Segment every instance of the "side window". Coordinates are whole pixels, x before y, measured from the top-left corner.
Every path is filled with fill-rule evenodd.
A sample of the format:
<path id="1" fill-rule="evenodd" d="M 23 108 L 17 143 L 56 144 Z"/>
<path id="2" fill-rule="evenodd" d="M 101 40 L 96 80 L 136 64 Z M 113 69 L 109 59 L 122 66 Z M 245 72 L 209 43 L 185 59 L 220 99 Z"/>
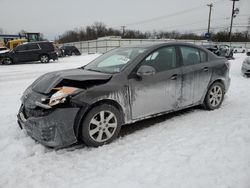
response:
<path id="1" fill-rule="evenodd" d="M 15 50 L 18 51 L 26 51 L 27 50 L 27 46 L 25 45 L 20 45 L 16 47 Z"/>
<path id="2" fill-rule="evenodd" d="M 207 53 L 201 50 L 199 50 L 200 54 L 201 63 L 202 62 L 207 62 Z"/>
<path id="3" fill-rule="evenodd" d="M 40 47 L 36 44 L 30 44 L 26 47 L 28 47 L 28 50 L 38 50 L 39 48 Z"/>
<path id="4" fill-rule="evenodd" d="M 177 66 L 176 56 L 176 52 L 175 47 L 165 47 L 157 50 L 149 55 L 143 60 L 142 65 L 147 65 L 151 66 L 155 68 L 156 72 L 160 72 L 176 68 Z"/>
<path id="5" fill-rule="evenodd" d="M 183 64 L 186 65 L 192 65 L 197 64 L 201 62 L 199 51 L 198 49 L 190 47 L 189 47 L 184 46 L 180 47 L 182 55 L 183 60 Z"/>

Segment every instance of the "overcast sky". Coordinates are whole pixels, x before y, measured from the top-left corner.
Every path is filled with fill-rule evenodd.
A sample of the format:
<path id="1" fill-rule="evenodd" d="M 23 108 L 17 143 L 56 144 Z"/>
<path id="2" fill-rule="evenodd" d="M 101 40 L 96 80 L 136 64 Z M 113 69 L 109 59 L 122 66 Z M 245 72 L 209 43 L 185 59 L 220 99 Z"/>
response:
<path id="1" fill-rule="evenodd" d="M 40 32 L 44 34 L 46 38 L 51 39 L 63 33 L 64 31 L 93 24 L 96 20 L 104 23 L 109 27 L 115 27 L 120 30 L 120 26 L 124 25 L 129 29 L 138 29 L 144 31 L 161 30 L 166 31 L 177 30 L 182 32 L 189 31 L 204 33 L 207 27 L 208 13 L 209 9 L 207 6 L 208 3 L 214 3 L 212 14 L 211 28 L 217 29 L 222 28 L 229 27 L 232 5 L 232 1 L 228 0 L 0 0 L 0 27 L 8 34 L 15 34 L 23 29 L 30 32 Z M 250 0 L 241 0 L 236 3 L 236 8 L 240 8 L 240 12 L 234 21 L 235 25 L 247 25 L 250 14 Z M 246 28 L 236 27 L 235 28 L 247 30 Z"/>

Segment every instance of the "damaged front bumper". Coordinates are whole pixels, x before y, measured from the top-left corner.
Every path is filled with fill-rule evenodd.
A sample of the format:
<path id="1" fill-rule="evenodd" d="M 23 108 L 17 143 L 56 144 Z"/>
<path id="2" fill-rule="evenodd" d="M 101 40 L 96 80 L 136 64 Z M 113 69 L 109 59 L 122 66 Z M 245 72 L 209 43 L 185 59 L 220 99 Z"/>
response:
<path id="1" fill-rule="evenodd" d="M 79 108 L 57 108 L 49 110 L 41 111 L 33 109 L 29 109 L 22 105 L 17 116 L 18 118 L 18 122 L 21 128 L 25 129 L 28 135 L 32 137 L 33 139 L 46 146 L 56 148 L 60 148 L 69 146 L 77 142 L 77 138 L 74 131 L 74 124 L 77 113 L 79 110 Z"/>

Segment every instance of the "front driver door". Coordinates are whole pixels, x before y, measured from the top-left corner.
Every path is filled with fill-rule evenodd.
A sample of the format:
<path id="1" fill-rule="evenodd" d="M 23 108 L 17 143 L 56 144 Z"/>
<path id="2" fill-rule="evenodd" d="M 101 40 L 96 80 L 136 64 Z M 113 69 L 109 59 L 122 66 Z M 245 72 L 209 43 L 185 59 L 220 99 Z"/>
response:
<path id="1" fill-rule="evenodd" d="M 154 67 L 157 72 L 153 75 L 142 76 L 140 79 L 134 78 L 129 79 L 130 95 L 131 106 L 132 118 L 133 120 L 141 118 L 155 114 L 164 112 L 175 109 L 179 107 L 179 103 L 181 96 L 181 72 L 179 67 L 178 69 L 178 64 L 175 47 L 164 47 L 155 51 L 148 56 L 141 62 L 141 66 L 146 65 Z"/>

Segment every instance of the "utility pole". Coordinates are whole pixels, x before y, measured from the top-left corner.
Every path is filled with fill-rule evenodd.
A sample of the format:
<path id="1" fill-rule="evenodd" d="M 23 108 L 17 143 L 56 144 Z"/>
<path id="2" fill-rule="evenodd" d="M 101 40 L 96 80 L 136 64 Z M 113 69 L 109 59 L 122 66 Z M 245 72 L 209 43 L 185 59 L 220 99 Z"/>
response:
<path id="1" fill-rule="evenodd" d="M 229 42 L 231 42 L 231 36 L 232 32 L 233 20 L 239 12 L 239 9 L 235 9 L 235 2 L 240 0 L 230 0 L 233 1 L 232 12 L 231 17 L 231 21 L 229 35 Z"/>
<path id="2" fill-rule="evenodd" d="M 208 24 L 208 28 L 207 33 L 210 33 L 210 29 L 211 15 L 211 11 L 213 6 L 212 2 L 211 4 L 207 4 L 207 5 L 209 8 L 209 15 Z"/>
<path id="3" fill-rule="evenodd" d="M 126 26 L 121 26 L 122 30 L 122 38 L 123 38 L 125 34 L 125 30 Z"/>

